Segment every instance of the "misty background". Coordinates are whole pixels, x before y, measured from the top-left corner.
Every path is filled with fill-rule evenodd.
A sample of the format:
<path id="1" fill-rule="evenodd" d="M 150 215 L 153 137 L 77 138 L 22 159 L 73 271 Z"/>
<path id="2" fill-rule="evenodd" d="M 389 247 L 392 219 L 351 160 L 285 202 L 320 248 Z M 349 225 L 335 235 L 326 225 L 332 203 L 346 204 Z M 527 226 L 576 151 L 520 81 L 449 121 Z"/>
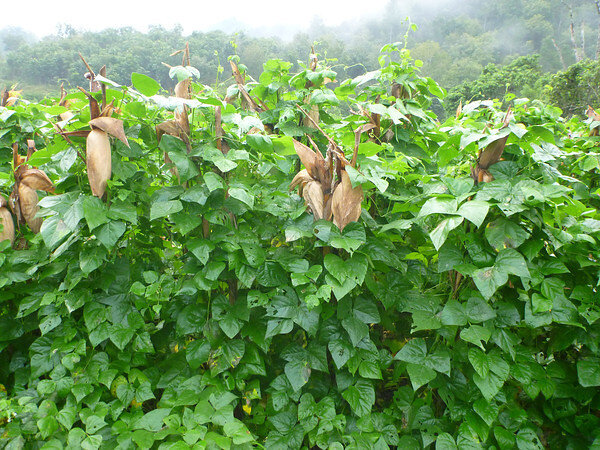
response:
<path id="1" fill-rule="evenodd" d="M 60 84 L 73 88 L 84 83 L 82 76 L 85 70 L 77 52 L 82 53 L 93 68 L 107 64 L 108 77 L 122 84 L 129 84 L 131 72 L 144 73 L 156 79 L 167 89 L 174 85 L 163 62 L 173 65 L 182 63 L 180 56 L 168 56 L 189 42 L 192 65 L 200 70 L 202 83 L 214 85 L 230 76 L 228 68 L 219 73 L 219 66 L 226 67 L 228 55 L 237 54 L 252 76 L 257 78 L 266 59 L 277 58 L 296 63 L 307 61 L 311 46 L 315 46 L 321 60 L 326 59 L 338 74 L 338 80 L 356 76 L 378 67 L 379 51 L 385 43 L 404 41 L 411 22 L 418 28 L 408 33 L 406 43 L 412 57 L 422 61 L 421 74 L 432 77 L 448 90 L 455 98 L 473 96 L 469 89 L 482 77 L 508 71 L 515 80 L 509 82 L 512 86 L 499 86 L 498 96 L 508 90 L 535 97 L 542 90 L 549 74 L 565 70 L 579 61 L 598 59 L 600 48 L 600 2 L 589 0 L 572 1 L 560 0 L 391 0 L 369 8 L 365 3 L 351 2 L 340 13 L 341 19 L 336 21 L 312 11 L 304 11 L 298 16 L 312 19 L 297 20 L 295 26 L 270 17 L 266 7 L 255 16 L 229 7 L 228 12 L 237 14 L 205 26 L 205 30 L 193 30 L 190 24 L 139 25 L 92 30 L 69 23 L 55 24 L 55 32 L 42 36 L 24 26 L 10 26 L 0 29 L 0 87 L 16 84 L 30 99 L 57 94 Z"/>

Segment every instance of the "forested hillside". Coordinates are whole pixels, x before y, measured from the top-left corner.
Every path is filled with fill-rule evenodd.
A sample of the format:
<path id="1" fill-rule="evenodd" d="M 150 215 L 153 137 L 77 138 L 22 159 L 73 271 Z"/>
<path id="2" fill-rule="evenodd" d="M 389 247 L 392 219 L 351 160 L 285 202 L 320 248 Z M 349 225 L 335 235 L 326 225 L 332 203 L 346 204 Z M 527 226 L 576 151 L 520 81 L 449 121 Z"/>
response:
<path id="1" fill-rule="evenodd" d="M 183 35 L 181 28 L 168 29 L 152 25 L 146 33 L 129 28 L 114 29 L 97 32 L 83 32 L 72 26 L 61 26 L 57 33 L 34 42 L 32 36 L 18 29 L 5 29 L 0 34 L 2 54 L 0 65 L 0 80 L 9 85 L 15 82 L 28 87 L 29 95 L 41 96 L 45 93 L 55 93 L 63 80 L 69 88 L 80 84 L 78 51 L 86 55 L 92 65 L 109 64 L 115 81 L 125 83 L 133 70 L 157 78 L 166 88 L 174 86 L 164 72 L 162 62 L 174 64 L 177 59 L 168 57 L 171 49 L 183 47 L 188 41 L 192 52 L 192 65 L 200 69 L 202 83 L 215 84 L 220 67 L 229 55 L 238 54 L 248 67 L 249 74 L 256 78 L 266 60 L 276 57 L 293 62 L 305 60 L 306 50 L 317 41 L 317 51 L 322 55 L 335 57 L 334 69 L 343 77 L 353 77 L 378 67 L 377 56 L 383 44 L 404 40 L 407 29 L 411 28 L 408 38 L 408 46 L 414 58 L 421 60 L 423 74 L 434 77 L 443 87 L 450 88 L 476 79 L 488 64 L 504 65 L 523 55 L 539 55 L 533 70 L 537 72 L 557 72 L 584 58 L 596 59 L 598 48 L 598 22 L 600 15 L 596 3 L 590 0 L 573 2 L 561 0 L 509 0 L 505 1 L 481 0 L 422 2 L 408 2 L 393 0 L 387 4 L 384 15 L 378 18 L 332 28 L 315 19 L 309 28 L 300 32 L 289 42 L 276 38 L 256 38 L 243 32 L 234 34 L 221 31 L 201 32 Z M 541 91 L 532 84 L 529 93 Z M 410 27 L 407 16 L 419 27 Z"/>

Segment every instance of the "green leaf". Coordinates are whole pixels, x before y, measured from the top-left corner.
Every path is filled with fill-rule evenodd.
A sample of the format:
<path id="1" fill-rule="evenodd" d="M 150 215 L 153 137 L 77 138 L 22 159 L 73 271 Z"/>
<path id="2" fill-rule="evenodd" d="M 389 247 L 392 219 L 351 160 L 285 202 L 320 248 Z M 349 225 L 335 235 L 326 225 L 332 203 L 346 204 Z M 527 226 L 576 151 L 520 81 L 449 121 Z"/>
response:
<path id="1" fill-rule="evenodd" d="M 97 227 L 107 222 L 108 222 L 107 213 L 106 207 L 102 201 L 96 197 L 92 196 L 88 196 L 84 198 L 82 203 L 83 215 L 87 223 L 90 230 L 91 231 Z"/>
<path id="2" fill-rule="evenodd" d="M 358 319 L 354 316 L 350 316 L 342 320 L 342 326 L 348 333 L 353 346 L 356 346 L 363 339 L 369 335 L 369 329 L 367 324 L 361 320 Z"/>
<path id="3" fill-rule="evenodd" d="M 258 133 L 252 134 L 246 134 L 246 141 L 250 147 L 262 153 L 273 153 L 273 143 L 269 137 Z"/>
<path id="4" fill-rule="evenodd" d="M 471 325 L 470 327 L 462 330 L 460 334 L 461 339 L 474 344 L 485 350 L 483 346 L 482 341 L 487 342 L 491 336 L 490 330 L 481 326 L 477 325 Z"/>
<path id="5" fill-rule="evenodd" d="M 488 303 L 482 299 L 478 297 L 471 297 L 468 301 L 466 307 L 468 318 L 471 323 L 477 323 L 486 321 L 492 319 L 496 317 L 496 313 Z"/>
<path id="6" fill-rule="evenodd" d="M 487 299 L 491 298 L 497 289 L 507 283 L 508 279 L 506 272 L 498 270 L 495 266 L 493 267 L 486 267 L 475 271 L 472 275 L 473 280 L 479 291 L 483 296 L 483 297 Z"/>
<path id="7" fill-rule="evenodd" d="M 513 274 L 521 277 L 530 278 L 530 274 L 524 258 L 520 253 L 513 249 L 509 248 L 500 251 L 496 259 L 494 266 L 499 270 L 509 274 Z"/>
<path id="8" fill-rule="evenodd" d="M 442 324 L 447 325 L 463 326 L 467 324 L 467 316 L 465 306 L 458 302 L 457 300 L 451 299 L 446 304 L 443 309 L 441 314 L 441 318 Z"/>
<path id="9" fill-rule="evenodd" d="M 489 364 L 487 356 L 484 352 L 478 349 L 474 348 L 470 348 L 468 354 L 468 358 L 476 372 L 478 374 L 483 378 L 487 377 L 489 370 Z"/>
<path id="10" fill-rule="evenodd" d="M 217 189 L 225 189 L 225 183 L 222 177 L 213 172 L 208 172 L 204 174 L 203 178 L 207 188 L 208 188 L 209 192 L 212 192 Z"/>
<path id="11" fill-rule="evenodd" d="M 143 95 L 150 97 L 158 93 L 161 88 L 160 84 L 153 79 L 146 75 L 134 72 L 131 75 L 131 80 L 133 87 Z"/>
<path id="12" fill-rule="evenodd" d="M 203 264 L 207 264 L 209 259 L 210 253 L 215 247 L 214 243 L 206 239 L 198 238 L 187 241 L 187 246 L 194 256 Z"/>
<path id="13" fill-rule="evenodd" d="M 195 370 L 208 361 L 208 357 L 210 353 L 211 347 L 209 342 L 205 340 L 195 340 L 187 345 L 186 350 L 186 358 L 191 368 Z"/>
<path id="14" fill-rule="evenodd" d="M 577 363 L 577 369 L 578 379 L 581 386 L 587 387 L 591 387 L 600 386 L 600 358 L 589 358 L 585 359 L 580 359 Z"/>
<path id="15" fill-rule="evenodd" d="M 427 353 L 427 348 L 424 339 L 420 338 L 415 338 L 407 342 L 402 348 L 395 356 L 393 359 L 400 360 L 418 365 L 424 363 Z"/>
<path id="16" fill-rule="evenodd" d="M 442 220 L 434 230 L 430 232 L 430 237 L 436 249 L 439 250 L 442 246 L 446 240 L 450 232 L 457 227 L 464 221 L 463 217 L 450 217 L 450 218 Z"/>
<path id="17" fill-rule="evenodd" d="M 435 197 L 427 200 L 419 212 L 418 217 L 425 217 L 431 214 L 437 213 L 438 214 L 457 214 L 457 203 L 456 199 L 440 198 Z"/>
<path id="18" fill-rule="evenodd" d="M 329 341 L 328 347 L 333 360 L 337 368 L 339 369 L 344 366 L 349 359 L 354 353 L 354 349 L 350 343 L 344 340 Z"/>
<path id="19" fill-rule="evenodd" d="M 254 196 L 253 196 L 245 190 L 240 188 L 231 188 L 229 191 L 229 195 L 247 205 L 248 207 L 253 208 L 254 206 Z"/>
<path id="20" fill-rule="evenodd" d="M 147 431 L 156 432 L 160 431 L 163 426 L 163 419 L 170 414 L 171 410 L 170 408 L 161 408 L 150 411 L 136 421 L 133 425 L 132 429 L 142 429 Z"/>
<path id="21" fill-rule="evenodd" d="M 380 321 L 380 317 L 379 312 L 375 303 L 374 302 L 363 297 L 359 297 L 354 301 L 353 313 L 356 318 L 368 324 L 379 323 Z"/>
<path id="22" fill-rule="evenodd" d="M 294 391 L 298 391 L 302 386 L 307 383 L 310 377 L 311 370 L 309 366 L 307 361 L 301 360 L 292 360 L 286 364 L 284 370 L 287 377 Z"/>
<path id="23" fill-rule="evenodd" d="M 183 208 L 181 201 L 177 200 L 170 200 L 168 201 L 157 201 L 152 204 L 150 210 L 150 215 L 149 217 L 151 221 L 160 218 L 176 213 L 182 210 Z"/>
<path id="24" fill-rule="evenodd" d="M 125 233 L 126 229 L 126 223 L 119 221 L 111 221 L 105 224 L 95 232 L 98 239 L 108 250 L 111 250 L 115 245 L 121 236 Z"/>
<path id="25" fill-rule="evenodd" d="M 478 227 L 480 227 L 485 219 L 489 210 L 489 205 L 487 202 L 475 200 L 471 200 L 473 201 L 468 201 L 462 204 L 456 213 L 468 220 L 474 224 Z"/>
<path id="26" fill-rule="evenodd" d="M 342 397 L 349 403 L 353 411 L 357 416 L 362 417 L 370 413 L 372 406 L 375 401 L 375 390 L 369 381 L 363 380 L 357 381 L 355 385 L 349 387 L 342 393 Z"/>
<path id="27" fill-rule="evenodd" d="M 413 389 L 415 391 L 420 387 L 430 382 L 437 376 L 436 371 L 430 368 L 420 364 L 408 363 L 407 366 L 407 371 L 409 375 Z"/>
<path id="28" fill-rule="evenodd" d="M 498 251 L 508 248 L 517 248 L 524 243 L 526 239 L 530 236 L 530 233 L 525 230 L 521 227 L 508 219 L 500 218 L 488 225 L 485 230 L 485 236 L 492 247 Z"/>
<path id="29" fill-rule="evenodd" d="M 435 450 L 455 450 L 458 448 L 452 436 L 448 433 L 442 433 L 437 437 L 436 441 L 436 445 Z"/>
<path id="30" fill-rule="evenodd" d="M 37 426 L 40 431 L 42 438 L 46 439 L 54 434 L 58 429 L 58 423 L 55 417 L 51 415 L 47 415 L 37 421 Z"/>
<path id="31" fill-rule="evenodd" d="M 493 399 L 500 390 L 504 384 L 504 380 L 494 373 L 493 372 L 489 372 L 486 377 L 482 377 L 477 373 L 474 374 L 473 379 L 474 382 L 477 386 L 486 400 L 489 401 Z"/>

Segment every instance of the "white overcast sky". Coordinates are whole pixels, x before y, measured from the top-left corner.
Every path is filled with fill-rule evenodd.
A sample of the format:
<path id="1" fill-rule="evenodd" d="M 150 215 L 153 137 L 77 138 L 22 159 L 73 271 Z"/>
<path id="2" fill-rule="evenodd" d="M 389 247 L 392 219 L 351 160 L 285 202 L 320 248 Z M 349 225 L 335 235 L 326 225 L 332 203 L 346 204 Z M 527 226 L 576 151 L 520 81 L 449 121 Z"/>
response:
<path id="1" fill-rule="evenodd" d="M 333 26 L 382 11 L 387 0 L 312 0 L 291 1 L 281 0 L 177 0 L 156 2 L 151 0 L 61 0 L 57 2 L 45 0 L 21 0 L 13 3 L 10 26 L 19 26 L 34 33 L 39 37 L 56 33 L 58 24 L 68 24 L 78 29 L 94 31 L 109 28 L 131 26 L 141 31 L 146 31 L 149 25 L 161 25 L 168 28 L 181 23 L 185 34 L 212 29 L 218 24 L 232 19 L 248 25 L 248 29 L 289 26 L 298 29 L 306 28 L 316 16 L 320 17 L 326 25 Z"/>

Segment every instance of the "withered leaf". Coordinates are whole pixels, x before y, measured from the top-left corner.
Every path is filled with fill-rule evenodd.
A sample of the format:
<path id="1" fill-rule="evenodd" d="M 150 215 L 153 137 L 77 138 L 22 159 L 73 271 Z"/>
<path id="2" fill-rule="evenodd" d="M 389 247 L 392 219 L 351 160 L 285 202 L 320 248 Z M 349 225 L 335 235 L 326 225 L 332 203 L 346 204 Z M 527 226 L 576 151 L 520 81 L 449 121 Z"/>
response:
<path id="1" fill-rule="evenodd" d="M 306 169 L 304 169 L 299 172 L 296 175 L 290 184 L 289 189 L 290 190 L 294 189 L 296 186 L 300 185 L 300 195 L 302 195 L 302 190 L 305 184 L 311 181 L 315 181 L 310 175 Z"/>
<path id="2" fill-rule="evenodd" d="M 367 132 L 377 127 L 372 123 L 368 123 L 360 126 L 354 131 L 355 135 L 355 143 L 353 156 L 350 165 L 355 168 L 357 158 L 358 150 L 362 133 Z"/>
<path id="3" fill-rule="evenodd" d="M 8 239 L 12 244 L 14 241 L 14 223 L 11 215 L 7 208 L 7 203 L 6 199 L 2 196 L 0 196 L 0 224 L 3 228 L 0 232 L 0 242 Z"/>
<path id="4" fill-rule="evenodd" d="M 46 174 L 42 170 L 38 169 L 27 169 L 21 174 L 20 179 L 20 183 L 25 184 L 32 189 L 41 190 L 48 192 L 53 192 L 55 187 L 52 182 Z"/>
<path id="5" fill-rule="evenodd" d="M 99 130 L 94 130 L 88 135 L 86 143 L 86 162 L 89 182 L 93 195 L 101 198 L 106 190 L 107 182 L 111 175 L 111 155 L 110 142 L 106 132 Z"/>
<path id="6" fill-rule="evenodd" d="M 39 209 L 38 204 L 38 195 L 35 189 L 32 188 L 23 183 L 19 183 L 18 190 L 18 198 L 20 211 L 27 224 L 32 231 L 37 234 L 40 230 L 42 222 L 42 218 L 36 218 L 35 216 Z"/>
<path id="7" fill-rule="evenodd" d="M 317 181 L 321 182 L 325 187 L 330 185 L 332 176 L 330 166 L 321 153 L 314 151 L 307 146 L 294 139 L 293 141 L 296 152 L 300 158 L 301 161 L 312 178 Z"/>
<path id="8" fill-rule="evenodd" d="M 303 197 L 314 216 L 314 220 L 324 219 L 324 200 L 323 191 L 321 185 L 318 181 L 308 181 L 304 187 L 303 192 Z"/>
<path id="9" fill-rule="evenodd" d="M 363 191 L 361 185 L 353 188 L 349 176 L 345 170 L 341 172 L 342 178 L 341 183 L 336 187 L 332 197 L 332 202 L 331 207 L 333 215 L 333 223 L 342 231 L 348 223 L 357 221 L 361 214 L 361 205 L 363 198 Z"/>
<path id="10" fill-rule="evenodd" d="M 115 137 L 124 143 L 129 148 L 129 144 L 123 128 L 123 124 L 122 120 L 110 117 L 97 117 L 99 118 L 92 119 L 89 123 L 93 130 L 95 128 L 103 131 Z"/>
<path id="11" fill-rule="evenodd" d="M 186 99 L 190 99 L 191 97 L 191 93 L 190 88 L 191 84 L 191 80 L 190 78 L 187 78 L 177 83 L 174 90 L 176 97 Z"/>

